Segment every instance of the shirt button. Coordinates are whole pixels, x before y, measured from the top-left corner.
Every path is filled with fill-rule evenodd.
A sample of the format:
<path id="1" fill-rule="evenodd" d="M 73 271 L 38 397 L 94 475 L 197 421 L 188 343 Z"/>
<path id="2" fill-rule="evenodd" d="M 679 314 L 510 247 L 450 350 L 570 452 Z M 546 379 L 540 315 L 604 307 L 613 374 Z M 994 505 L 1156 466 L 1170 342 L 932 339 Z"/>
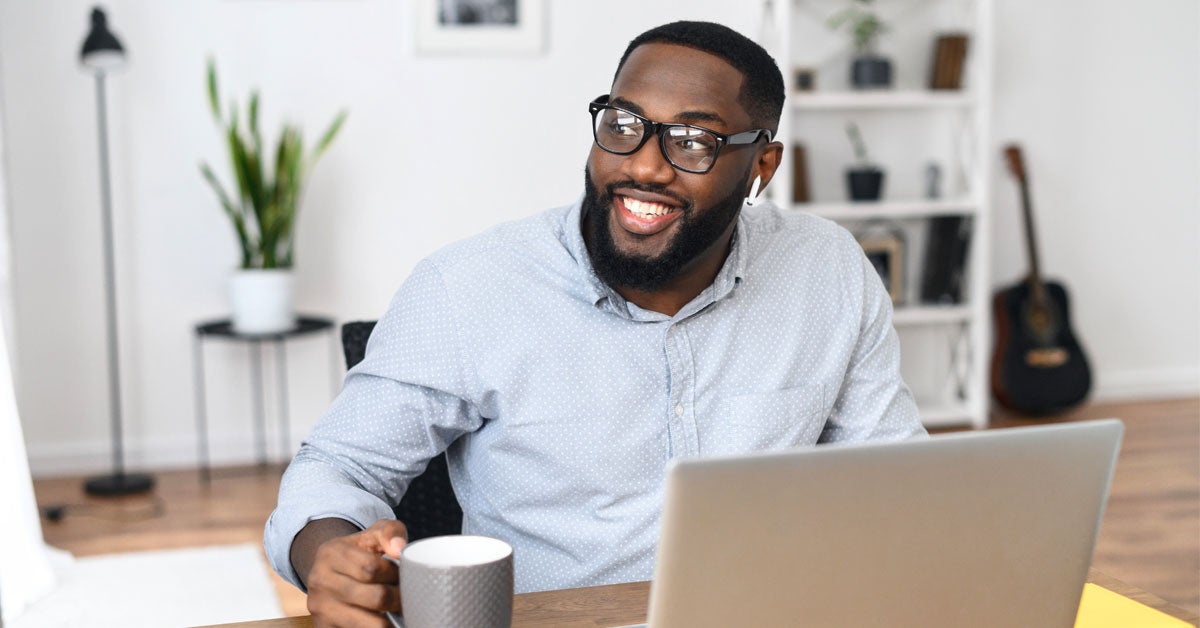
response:
<path id="1" fill-rule="evenodd" d="M 684 413 L 684 409 L 682 405 L 681 404 L 677 404 L 674 409 L 676 416 L 682 416 Z"/>

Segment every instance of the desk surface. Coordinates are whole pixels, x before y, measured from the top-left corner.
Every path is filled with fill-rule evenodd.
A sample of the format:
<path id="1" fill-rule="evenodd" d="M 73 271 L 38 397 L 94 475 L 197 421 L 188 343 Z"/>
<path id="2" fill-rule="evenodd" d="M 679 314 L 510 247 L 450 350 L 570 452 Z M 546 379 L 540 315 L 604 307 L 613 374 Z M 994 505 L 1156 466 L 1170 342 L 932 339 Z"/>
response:
<path id="1" fill-rule="evenodd" d="M 634 624 L 645 621 L 649 592 L 648 581 L 596 587 L 522 594 L 515 596 L 513 628 L 602 628 Z M 1158 597 L 1107 576 L 1093 569 L 1089 572 L 1088 581 L 1195 625 L 1200 616 L 1171 605 Z M 312 628 L 311 617 L 294 617 L 232 624 L 227 624 L 225 628 Z"/>

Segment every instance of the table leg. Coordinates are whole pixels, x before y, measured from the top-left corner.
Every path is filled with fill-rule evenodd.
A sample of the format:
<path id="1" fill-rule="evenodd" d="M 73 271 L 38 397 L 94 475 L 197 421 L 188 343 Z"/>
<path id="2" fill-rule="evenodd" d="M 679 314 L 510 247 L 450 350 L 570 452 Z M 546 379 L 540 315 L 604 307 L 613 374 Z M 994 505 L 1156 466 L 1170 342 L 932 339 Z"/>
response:
<path id="1" fill-rule="evenodd" d="M 263 395 L 263 363 L 261 353 L 261 341 L 256 339 L 250 341 L 252 390 L 252 399 L 253 409 L 256 419 L 256 442 L 258 450 L 260 466 L 266 466 L 267 462 L 265 435 L 266 426 L 265 421 L 265 413 Z"/>
<path id="2" fill-rule="evenodd" d="M 193 347 L 194 392 L 197 427 L 198 456 L 201 469 L 201 479 L 206 485 L 211 483 L 211 467 L 209 457 L 207 434 L 206 399 L 206 387 L 203 356 L 202 335 L 197 333 L 194 338 Z"/>
<path id="3" fill-rule="evenodd" d="M 279 414 L 281 426 L 281 458 L 291 459 L 288 392 L 287 380 L 285 340 L 281 338 L 276 341 L 277 378 L 279 399 Z"/>

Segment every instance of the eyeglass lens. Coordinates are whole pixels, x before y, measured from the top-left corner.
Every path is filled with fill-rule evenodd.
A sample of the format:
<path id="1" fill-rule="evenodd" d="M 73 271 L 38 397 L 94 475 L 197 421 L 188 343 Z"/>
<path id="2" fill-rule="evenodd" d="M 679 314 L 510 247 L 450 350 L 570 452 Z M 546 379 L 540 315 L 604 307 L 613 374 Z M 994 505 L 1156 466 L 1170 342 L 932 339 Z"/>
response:
<path id="1" fill-rule="evenodd" d="M 686 126 L 670 126 L 663 129 L 664 136 L 662 143 L 667 159 L 676 166 L 687 170 L 706 171 L 714 159 L 719 143 L 718 139 L 710 133 L 699 128 Z M 647 129 L 643 121 L 626 112 L 614 109 L 603 109 L 595 117 L 595 138 L 599 145 L 606 150 L 620 154 L 627 154 L 634 151 L 642 142 Z"/>

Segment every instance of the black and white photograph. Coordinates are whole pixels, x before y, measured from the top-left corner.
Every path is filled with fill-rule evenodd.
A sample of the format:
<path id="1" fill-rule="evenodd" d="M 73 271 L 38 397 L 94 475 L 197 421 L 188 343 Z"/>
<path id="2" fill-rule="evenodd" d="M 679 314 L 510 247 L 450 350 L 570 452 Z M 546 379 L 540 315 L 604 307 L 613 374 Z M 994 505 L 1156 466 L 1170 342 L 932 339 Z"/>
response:
<path id="1" fill-rule="evenodd" d="M 521 3 L 520 0 L 441 0 L 439 11 L 439 23 L 443 25 L 453 25 L 457 26 L 472 25 L 507 25 L 512 26 L 518 24 L 518 10 Z"/>
<path id="2" fill-rule="evenodd" d="M 496 53 L 537 54 L 544 52 L 545 42 L 545 0 L 418 0 L 413 3 L 415 11 L 415 44 L 417 54 L 459 54 Z"/>

